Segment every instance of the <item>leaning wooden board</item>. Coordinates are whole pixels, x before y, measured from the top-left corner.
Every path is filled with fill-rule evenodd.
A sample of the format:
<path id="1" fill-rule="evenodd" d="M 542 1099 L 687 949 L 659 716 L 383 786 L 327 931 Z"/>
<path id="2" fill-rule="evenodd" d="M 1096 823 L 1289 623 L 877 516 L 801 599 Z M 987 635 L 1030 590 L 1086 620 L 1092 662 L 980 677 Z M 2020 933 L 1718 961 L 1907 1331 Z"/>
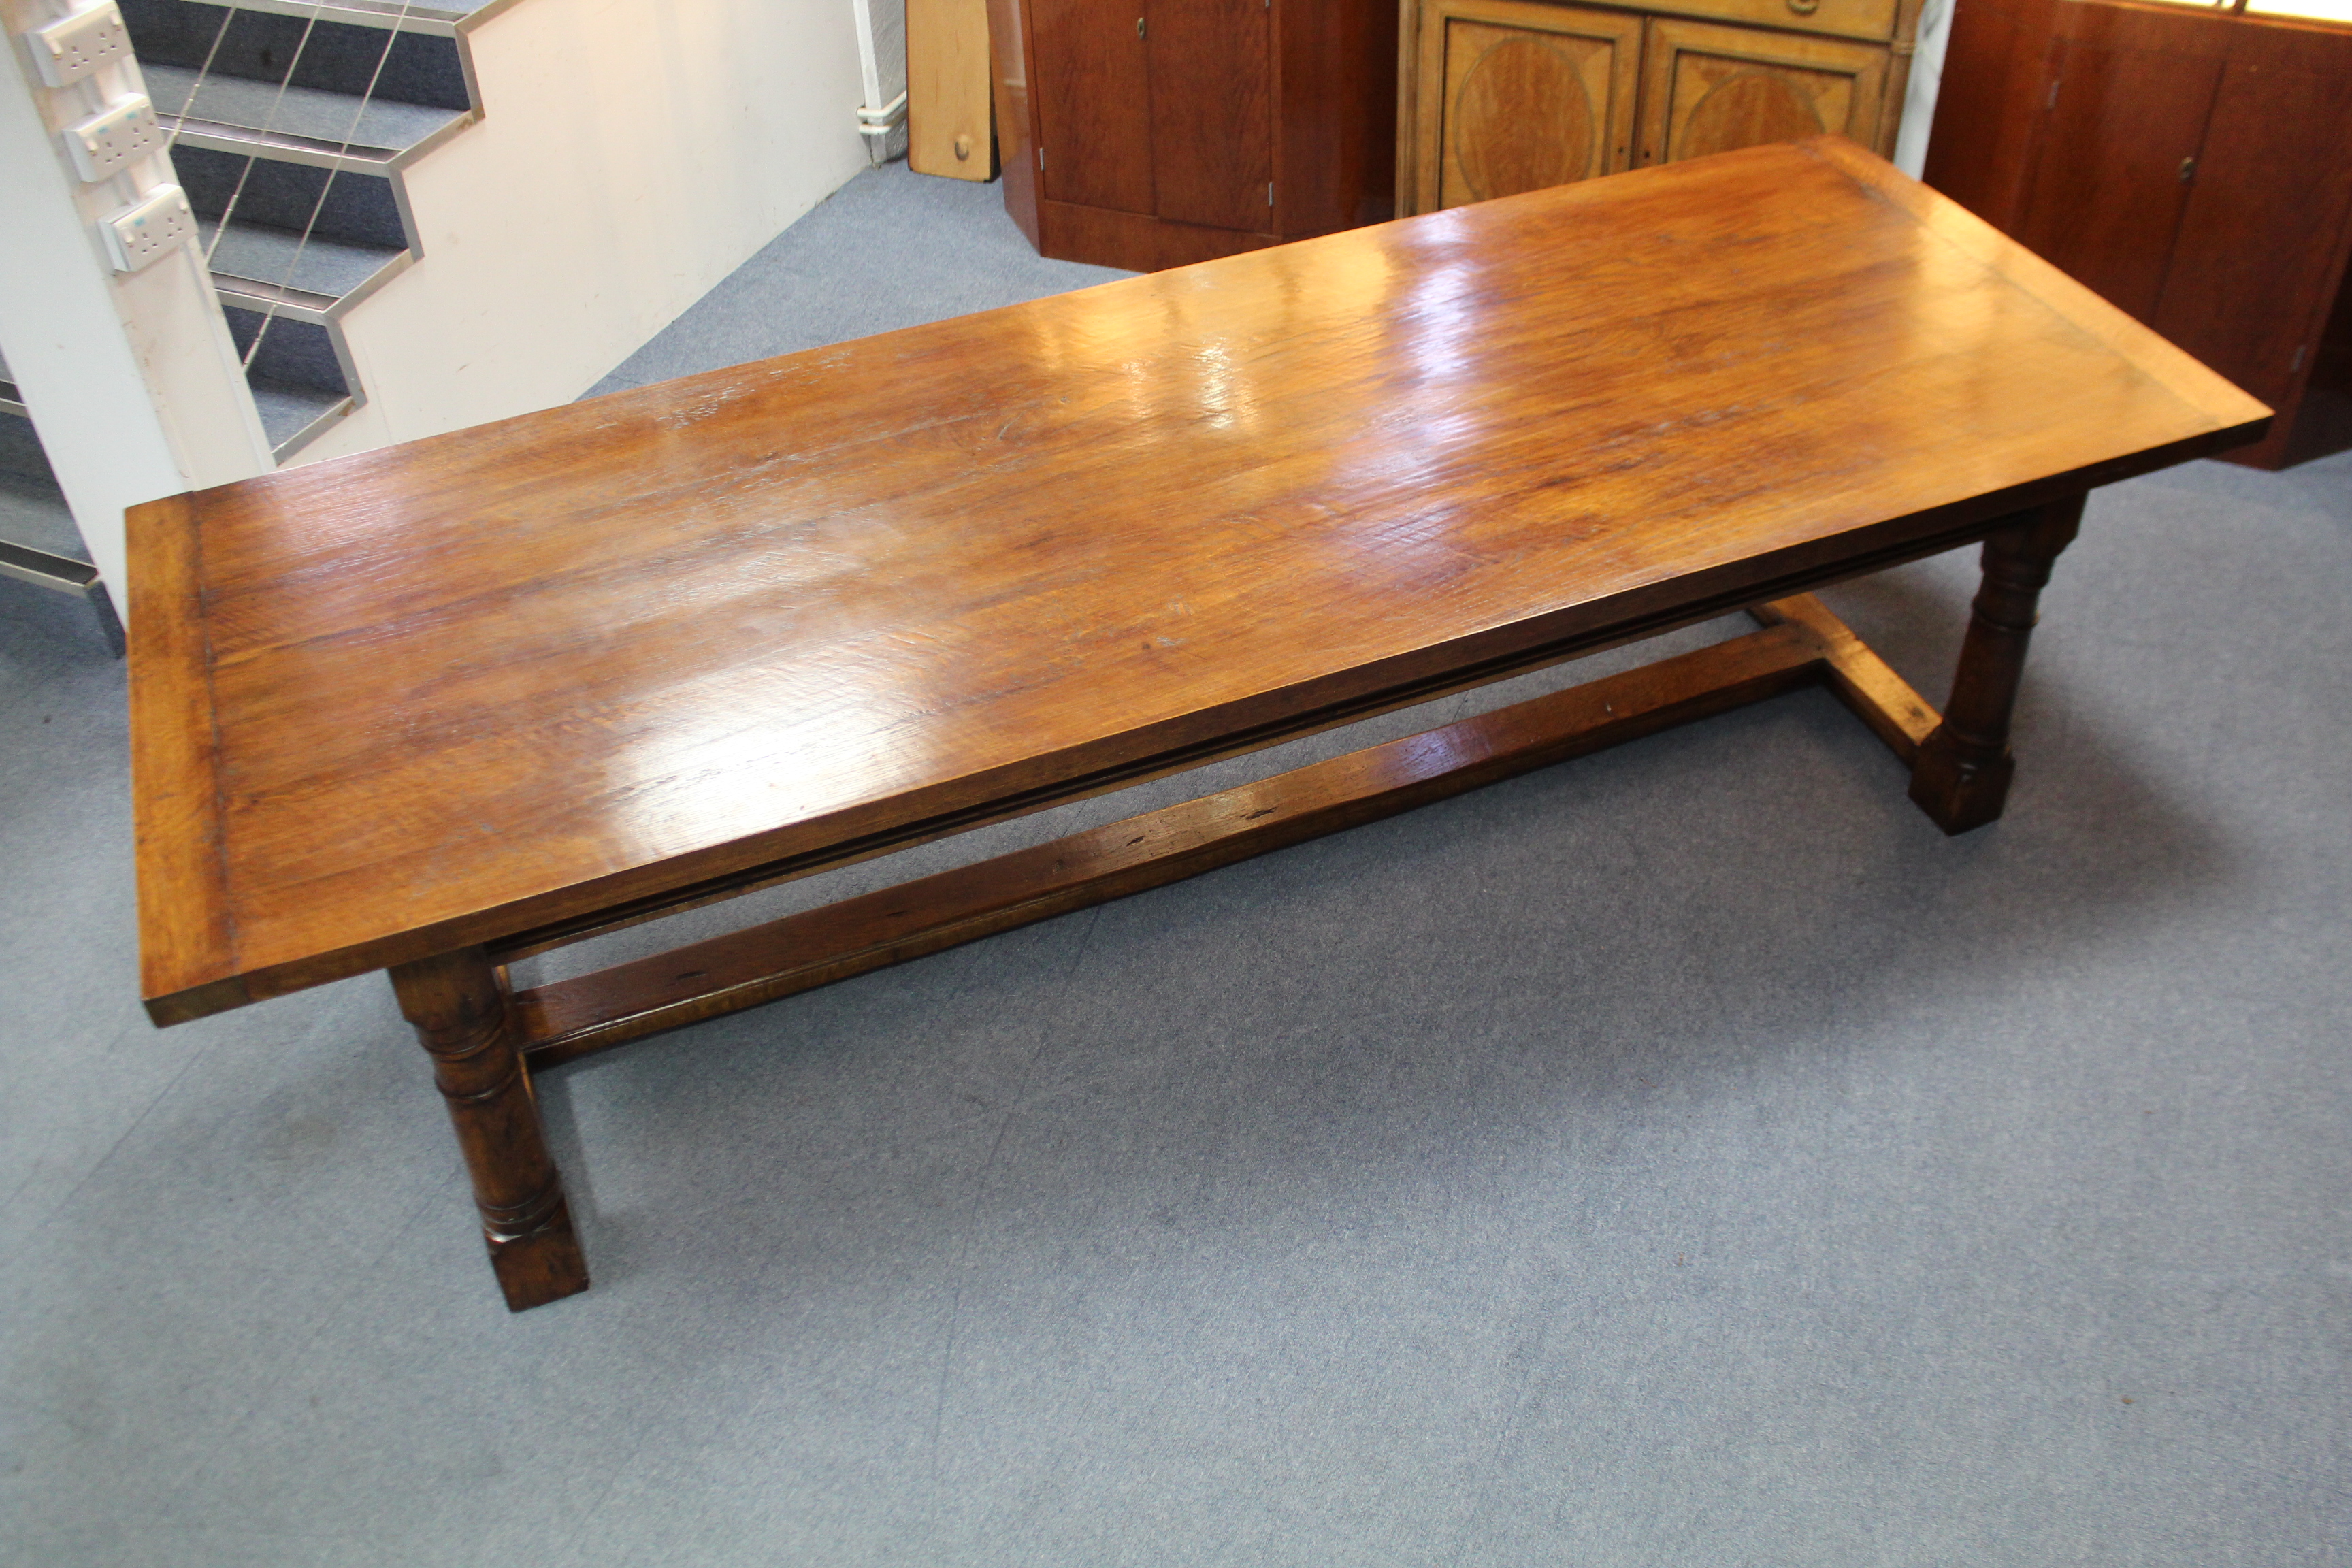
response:
<path id="1" fill-rule="evenodd" d="M 995 177 L 987 0 L 908 0 L 904 19 L 908 84 L 908 166 L 916 173 L 987 183 Z"/>
<path id="2" fill-rule="evenodd" d="M 587 1276 L 539 1129 L 525 1055 L 545 1063 L 1158 882 L 1811 680 L 1827 680 L 1913 763 L 1913 797 L 1954 832 L 1997 816 L 2008 777 L 2007 722 L 2037 593 L 2092 487 L 2260 437 L 2269 412 L 1989 227 L 1852 144 L 1832 139 L 1732 153 L 1331 237 L 655 386 L 136 508 L 131 658 L 144 994 L 163 1024 L 386 967 L 448 1093 L 501 1282 L 518 1309 L 584 1288 Z M 502 963 L 586 934 L 1151 777 L 1714 616 L 1756 605 L 1768 628 L 1713 651 L 1227 795 L 917 888 L 887 908 L 845 907 L 725 941 L 725 951 L 509 995 Z M 1989 570 L 1948 715 L 1939 717 L 1802 594 L 1814 586 L 1982 539 Z"/>

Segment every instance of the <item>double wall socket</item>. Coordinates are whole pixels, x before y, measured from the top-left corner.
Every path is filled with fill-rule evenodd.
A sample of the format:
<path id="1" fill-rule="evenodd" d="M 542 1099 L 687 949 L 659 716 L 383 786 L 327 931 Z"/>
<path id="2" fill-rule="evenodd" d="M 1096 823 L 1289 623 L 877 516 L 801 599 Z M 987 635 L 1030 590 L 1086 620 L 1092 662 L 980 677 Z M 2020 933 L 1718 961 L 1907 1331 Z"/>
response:
<path id="1" fill-rule="evenodd" d="M 68 152 L 81 180 L 93 183 L 109 177 L 137 161 L 161 152 L 166 142 L 149 99 L 135 95 L 116 100 L 104 110 L 68 128 L 64 134 Z"/>
<path id="2" fill-rule="evenodd" d="M 79 10 L 25 35 L 43 82 L 52 88 L 64 87 L 85 79 L 105 66 L 131 58 L 131 45 L 121 14 L 111 0 Z"/>
<path id="3" fill-rule="evenodd" d="M 152 188 L 138 202 L 113 214 L 100 226 L 115 269 L 126 272 L 138 271 L 196 234 L 196 223 L 184 191 L 174 184 Z"/>

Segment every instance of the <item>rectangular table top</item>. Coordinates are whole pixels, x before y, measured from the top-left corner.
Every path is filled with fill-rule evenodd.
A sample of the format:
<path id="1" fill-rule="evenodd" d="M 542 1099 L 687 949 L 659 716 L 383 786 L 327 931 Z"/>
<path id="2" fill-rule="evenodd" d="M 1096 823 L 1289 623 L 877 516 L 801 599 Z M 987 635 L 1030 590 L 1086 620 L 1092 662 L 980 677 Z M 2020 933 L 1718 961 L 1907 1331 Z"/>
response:
<path id="1" fill-rule="evenodd" d="M 1640 172 L 1312 240 L 668 383 L 149 504 L 131 512 L 133 728 L 144 994 L 165 1022 L 986 810 L 1062 797 L 1256 734 L 1274 735 L 1961 539 L 2016 508 L 2234 445 L 2259 433 L 2268 411 L 2025 251 L 1852 144 L 1827 138 Z"/>

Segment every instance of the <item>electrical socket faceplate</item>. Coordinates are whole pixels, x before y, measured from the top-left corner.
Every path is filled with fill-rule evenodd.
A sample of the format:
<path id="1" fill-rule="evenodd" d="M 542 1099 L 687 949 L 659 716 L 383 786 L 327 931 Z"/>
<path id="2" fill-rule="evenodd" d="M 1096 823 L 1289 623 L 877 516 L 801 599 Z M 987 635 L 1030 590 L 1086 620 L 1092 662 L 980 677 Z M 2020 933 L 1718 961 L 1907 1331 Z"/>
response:
<path id="1" fill-rule="evenodd" d="M 105 66 L 131 58 L 131 44 L 117 5 L 110 1 L 79 10 L 26 34 L 42 80 L 49 87 L 64 87 L 82 79 Z"/>
<path id="2" fill-rule="evenodd" d="M 128 272 L 139 270 L 196 234 L 196 223 L 183 189 L 174 184 L 151 188 L 138 203 L 118 211 L 101 223 L 100 229 L 116 270 Z"/>
<path id="3" fill-rule="evenodd" d="M 165 141 L 150 100 L 142 95 L 118 99 L 105 110 L 68 128 L 64 134 L 68 151 L 81 179 L 88 183 L 108 178 L 138 160 L 162 151 Z"/>

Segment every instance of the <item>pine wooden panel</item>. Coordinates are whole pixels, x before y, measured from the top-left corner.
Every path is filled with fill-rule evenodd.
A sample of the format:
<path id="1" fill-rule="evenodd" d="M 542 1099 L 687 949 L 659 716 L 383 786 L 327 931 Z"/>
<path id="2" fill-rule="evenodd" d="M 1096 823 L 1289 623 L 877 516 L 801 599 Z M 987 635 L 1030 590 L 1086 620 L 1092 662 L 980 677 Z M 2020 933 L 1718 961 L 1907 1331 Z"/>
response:
<path id="1" fill-rule="evenodd" d="M 993 178 L 988 0 L 906 0 L 909 166 L 916 172 L 984 183 Z"/>

